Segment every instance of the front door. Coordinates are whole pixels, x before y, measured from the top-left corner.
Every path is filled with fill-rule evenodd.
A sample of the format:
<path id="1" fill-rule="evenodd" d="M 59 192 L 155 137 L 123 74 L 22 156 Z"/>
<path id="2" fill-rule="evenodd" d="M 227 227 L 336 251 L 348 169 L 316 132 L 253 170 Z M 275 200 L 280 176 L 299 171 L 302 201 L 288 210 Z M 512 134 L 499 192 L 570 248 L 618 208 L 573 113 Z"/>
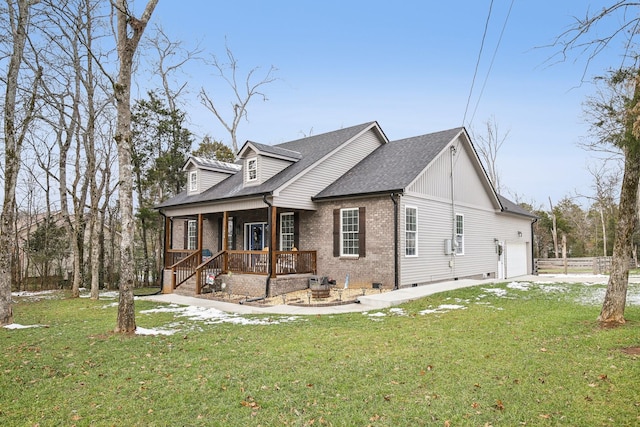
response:
<path id="1" fill-rule="evenodd" d="M 266 223 L 248 223 L 245 227 L 245 246 L 246 250 L 259 251 L 263 250 L 264 246 L 264 235 L 266 227 Z"/>

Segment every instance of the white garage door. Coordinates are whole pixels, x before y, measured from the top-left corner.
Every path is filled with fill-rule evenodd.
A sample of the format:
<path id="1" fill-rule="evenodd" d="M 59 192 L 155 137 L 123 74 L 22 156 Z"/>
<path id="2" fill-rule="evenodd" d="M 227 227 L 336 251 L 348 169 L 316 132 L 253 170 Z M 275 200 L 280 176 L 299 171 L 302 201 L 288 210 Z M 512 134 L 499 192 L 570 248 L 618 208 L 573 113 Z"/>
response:
<path id="1" fill-rule="evenodd" d="M 510 278 L 527 274 L 527 248 L 526 243 L 506 243 L 506 277 Z"/>

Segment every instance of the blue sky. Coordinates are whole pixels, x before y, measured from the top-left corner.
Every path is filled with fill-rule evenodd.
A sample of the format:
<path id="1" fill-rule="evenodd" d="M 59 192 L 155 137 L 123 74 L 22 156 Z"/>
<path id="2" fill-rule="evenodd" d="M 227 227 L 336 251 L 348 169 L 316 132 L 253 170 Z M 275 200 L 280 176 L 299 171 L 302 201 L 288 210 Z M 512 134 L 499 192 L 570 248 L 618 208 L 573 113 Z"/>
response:
<path id="1" fill-rule="evenodd" d="M 248 140 L 272 144 L 376 120 L 391 140 L 453 128 L 464 124 L 469 131 L 481 133 L 488 119 L 494 117 L 501 133 L 510 132 L 498 156 L 498 167 L 507 197 L 547 207 L 549 196 L 555 202 L 565 196 L 594 193 L 587 165 L 597 161 L 576 144 L 589 135 L 583 112 L 583 101 L 595 90 L 589 82 L 580 84 L 585 70 L 585 58 L 576 54 L 560 64 L 550 58 L 559 50 L 547 46 L 589 8 L 596 11 L 611 1 L 561 0 L 515 0 L 490 72 L 489 68 L 512 0 L 494 0 L 475 83 L 473 79 L 491 0 L 429 1 L 255 1 L 216 2 L 208 0 L 160 0 L 152 22 L 161 25 L 172 39 L 181 40 L 186 48 L 200 46 L 205 57 L 211 54 L 223 58 L 225 37 L 244 74 L 256 66 L 265 73 L 272 65 L 276 67 L 278 80 L 264 87 L 269 101 L 255 99 L 249 107 L 249 121 L 240 124 L 238 143 Z M 183 107 L 189 114 L 192 129 L 199 138 L 206 134 L 228 143 L 228 134 L 196 98 L 202 86 L 216 99 L 225 98 L 224 90 L 208 66 L 195 60 L 183 68 L 175 80 L 189 80 Z M 593 62 L 586 72 L 586 80 L 620 64 L 618 45 Z M 137 77 L 142 93 L 154 80 Z"/>

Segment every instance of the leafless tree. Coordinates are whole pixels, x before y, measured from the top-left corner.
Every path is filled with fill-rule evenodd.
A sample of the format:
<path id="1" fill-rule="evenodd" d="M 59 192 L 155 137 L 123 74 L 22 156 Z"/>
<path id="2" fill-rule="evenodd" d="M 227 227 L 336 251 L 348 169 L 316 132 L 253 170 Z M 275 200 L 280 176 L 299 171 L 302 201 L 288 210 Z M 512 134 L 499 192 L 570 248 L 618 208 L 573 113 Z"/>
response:
<path id="1" fill-rule="evenodd" d="M 486 169 L 487 174 L 495 189 L 499 194 L 503 191 L 498 170 L 497 163 L 498 153 L 508 136 L 510 131 L 500 134 L 498 124 L 495 117 L 491 117 L 486 123 L 486 133 L 474 133 L 474 137 L 475 147 Z"/>
<path id="2" fill-rule="evenodd" d="M 620 41 L 620 45 L 626 65 L 614 65 L 618 70 L 612 77 L 611 81 L 630 84 L 632 95 L 625 100 L 624 108 L 616 113 L 622 115 L 622 120 L 617 121 L 623 131 L 610 134 L 603 142 L 613 143 L 624 155 L 624 171 L 620 194 L 619 211 L 614 244 L 612 268 L 603 304 L 598 321 L 604 323 L 625 323 L 624 314 L 628 284 L 629 262 L 632 252 L 632 235 L 637 226 L 638 210 L 638 184 L 640 180 L 640 116 L 638 112 L 638 101 L 640 97 L 640 76 L 637 71 L 637 56 L 631 52 L 638 34 L 640 19 L 637 2 L 630 0 L 618 0 L 611 5 L 591 13 L 587 11 L 584 18 L 577 18 L 575 24 L 559 36 L 555 45 L 560 47 L 559 54 L 563 59 L 576 52 L 586 56 L 585 74 L 592 60 L 606 48 L 610 48 L 615 42 Z M 613 30 L 599 31 L 601 22 L 614 21 Z"/>
<path id="3" fill-rule="evenodd" d="M 237 133 L 240 123 L 243 118 L 247 121 L 248 105 L 252 98 L 259 97 L 264 101 L 269 100 L 262 91 L 262 87 L 276 80 L 275 73 L 277 69 L 272 65 L 261 80 L 255 75 L 259 71 L 259 67 L 252 68 L 242 82 L 238 62 L 229 46 L 225 43 L 227 62 L 223 62 L 213 54 L 211 64 L 216 76 L 225 81 L 233 93 L 230 105 L 232 113 L 229 118 L 221 106 L 222 100 L 214 100 L 203 87 L 200 91 L 200 99 L 203 105 L 212 112 L 217 119 L 229 133 L 234 154 L 238 153 Z"/>
<path id="4" fill-rule="evenodd" d="M 607 229 L 608 219 L 615 215 L 615 203 L 618 197 L 617 193 L 620 183 L 619 167 L 612 170 L 606 168 L 607 163 L 603 163 L 599 166 L 593 165 L 587 168 L 592 177 L 593 181 L 592 187 L 595 194 L 588 196 L 583 196 L 592 201 L 592 208 L 598 211 L 603 240 L 602 251 L 603 256 L 608 256 L 608 237 L 609 233 Z"/>
<path id="5" fill-rule="evenodd" d="M 550 214 L 552 221 L 551 233 L 552 235 L 553 243 L 555 258 L 559 258 L 560 254 L 559 251 L 558 236 L 557 223 L 557 219 L 553 205 L 550 197 L 549 196 Z"/>
<path id="6" fill-rule="evenodd" d="M 4 150 L 4 198 L 1 216 L 0 237 L 0 325 L 13 324 L 13 317 L 11 293 L 11 270 L 15 260 L 13 256 L 16 245 L 14 229 L 16 210 L 16 185 L 20 168 L 22 147 L 30 125 L 35 116 L 37 92 L 41 76 L 41 70 L 36 69 L 31 80 L 30 87 L 21 86 L 21 73 L 25 58 L 25 48 L 28 39 L 29 23 L 34 0 L 7 0 L 7 13 L 9 28 L 8 39 L 11 45 L 10 59 L 6 74 L 3 112 Z"/>
<path id="7" fill-rule="evenodd" d="M 155 52 L 155 57 L 150 60 L 151 72 L 160 77 L 162 89 L 159 93 L 163 97 L 172 115 L 177 116 L 179 112 L 179 100 L 187 90 L 187 81 L 175 81 L 175 76 L 188 62 L 199 59 L 202 51 L 198 46 L 192 49 L 185 48 L 181 41 L 172 41 L 160 25 L 155 25 L 151 36 L 146 43 L 148 49 Z M 148 252 L 154 253 L 155 262 L 155 276 L 159 279 L 162 268 L 162 250 L 164 246 L 164 236 L 162 232 L 162 220 L 158 214 L 156 227 L 148 227 L 144 224 L 141 228 L 145 268 L 145 278 L 149 275 L 150 263 Z M 158 203 L 166 198 L 162 185 L 157 185 L 156 190 Z M 174 120 L 171 124 L 174 137 L 178 138 L 181 131 Z M 147 229 L 156 230 L 155 238 L 148 239 L 146 235 Z M 143 206 L 142 199 L 137 206 Z"/>
<path id="8" fill-rule="evenodd" d="M 116 0 L 114 5 L 117 22 L 116 32 L 117 48 L 119 63 L 118 78 L 114 85 L 117 113 L 117 119 L 115 139 L 118 151 L 119 177 L 119 199 L 120 203 L 122 232 L 121 239 L 121 259 L 118 313 L 115 333 L 132 333 L 136 330 L 133 290 L 135 279 L 133 244 L 134 240 L 133 193 L 133 170 L 131 156 L 131 102 L 130 98 L 134 56 L 143 33 L 159 0 L 148 0 L 143 13 L 139 19 L 133 15 L 126 0 Z"/>

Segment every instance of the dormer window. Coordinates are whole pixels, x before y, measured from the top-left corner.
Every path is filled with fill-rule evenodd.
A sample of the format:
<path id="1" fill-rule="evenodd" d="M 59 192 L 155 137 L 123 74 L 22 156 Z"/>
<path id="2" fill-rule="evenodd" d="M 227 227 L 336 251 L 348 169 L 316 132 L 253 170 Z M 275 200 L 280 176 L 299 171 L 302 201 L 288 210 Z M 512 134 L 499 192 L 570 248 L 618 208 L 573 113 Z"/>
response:
<path id="1" fill-rule="evenodd" d="M 198 187 L 197 176 L 197 171 L 194 170 L 189 173 L 189 191 L 194 192 L 192 191 L 197 191 Z"/>
<path id="2" fill-rule="evenodd" d="M 257 179 L 257 158 L 249 158 L 251 159 L 247 159 L 247 182 L 256 181 Z"/>

